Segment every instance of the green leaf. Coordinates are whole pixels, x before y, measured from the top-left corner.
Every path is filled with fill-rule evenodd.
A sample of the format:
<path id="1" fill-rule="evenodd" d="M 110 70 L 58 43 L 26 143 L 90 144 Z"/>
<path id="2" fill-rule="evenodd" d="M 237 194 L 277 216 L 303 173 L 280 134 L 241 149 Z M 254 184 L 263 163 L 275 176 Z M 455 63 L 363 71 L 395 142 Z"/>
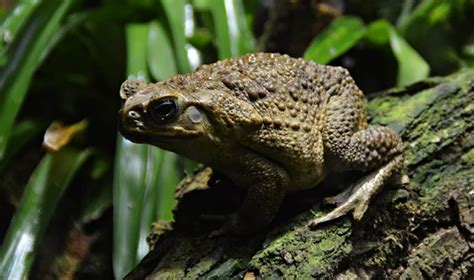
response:
<path id="1" fill-rule="evenodd" d="M 451 10 L 454 9 L 460 8 L 461 11 L 464 7 L 464 1 L 459 1 L 455 0 L 451 1 L 427 0 L 421 2 L 411 13 L 402 18 L 399 22 L 398 27 L 399 31 L 403 34 L 413 25 L 418 25 L 422 22 L 426 22 L 430 25 L 435 25 L 439 23 L 447 22 L 448 18 L 451 14 Z"/>
<path id="2" fill-rule="evenodd" d="M 304 54 L 305 59 L 314 61 L 321 64 L 326 64 L 341 55 L 347 51 L 360 41 L 366 33 L 366 28 L 362 20 L 356 17 L 350 17 L 348 16 L 339 18 L 333 21 L 328 28 L 314 39 Z"/>
<path id="3" fill-rule="evenodd" d="M 111 163 L 110 159 L 103 157 L 105 156 L 98 151 L 94 154 L 94 158 L 91 161 L 92 169 L 88 175 L 91 180 L 89 181 L 88 188 L 84 191 L 83 195 L 85 202 L 81 208 L 79 213 L 75 222 L 78 225 L 84 225 L 100 218 L 107 209 L 111 209 L 112 203 L 112 183 L 108 176 Z"/>
<path id="4" fill-rule="evenodd" d="M 185 73 L 191 71 L 191 66 L 189 62 L 187 48 L 185 29 L 186 20 L 185 15 L 185 6 L 187 2 L 186 0 L 161 0 L 171 31 L 175 48 L 175 51 L 179 67 L 180 72 Z"/>
<path id="5" fill-rule="evenodd" d="M 15 39 L 19 30 L 23 27 L 27 20 L 35 10 L 41 2 L 37 0 L 23 0 L 17 2 L 13 8 L 3 17 L 0 23 L 0 53 L 2 53 L 2 57 L 1 61 L 3 62 L 3 53 L 10 42 L 11 42 Z M 1 67 L 4 63 L 0 63 Z"/>
<path id="6" fill-rule="evenodd" d="M 61 26 L 61 21 L 71 5 L 77 1 L 74 0 L 66 0 L 62 1 L 47 1 L 38 8 L 24 28 L 25 32 L 12 44 L 13 52 L 7 64 L 0 74 L 0 87 L 2 90 L 0 93 L 0 158 L 3 157 L 9 136 L 16 117 L 19 111 L 25 97 L 34 72 L 41 62 L 42 58 L 46 56 L 45 51 L 45 47 Z M 46 48 L 47 51 L 51 48 Z"/>
<path id="7" fill-rule="evenodd" d="M 213 38 L 211 33 L 206 29 L 201 29 L 199 30 L 198 30 L 188 39 L 190 43 L 194 46 L 199 49 L 203 49 L 212 43 Z"/>
<path id="8" fill-rule="evenodd" d="M 178 171 L 177 164 L 178 160 L 178 156 L 176 154 L 168 152 L 163 152 L 163 163 L 160 169 L 159 181 L 158 182 L 159 187 L 156 193 L 156 199 L 159 203 L 157 205 L 158 207 L 157 212 L 159 220 L 165 220 L 169 221 L 173 219 L 172 211 L 176 205 L 176 201 L 174 198 L 175 187 L 176 187 L 180 180 L 181 175 Z M 186 160 L 185 162 L 188 164 L 192 164 L 192 161 Z M 148 227 L 150 226 L 150 223 L 147 223 Z"/>
<path id="9" fill-rule="evenodd" d="M 148 145 L 146 145 L 148 148 L 147 152 L 148 156 L 148 170 L 146 176 L 144 198 L 139 235 L 140 241 L 138 245 L 138 257 L 140 259 L 148 253 L 148 245 L 145 241 L 150 232 L 151 224 L 158 220 L 163 220 L 170 221 L 173 219 L 172 212 L 176 205 L 176 201 L 174 197 L 175 186 L 179 183 L 181 176 L 177 169 L 177 164 L 178 156 L 173 153 L 164 151 Z"/>
<path id="10" fill-rule="evenodd" d="M 114 215 L 114 248 L 113 255 L 114 272 L 117 279 L 121 278 L 133 268 L 137 264 L 140 259 L 137 248 L 145 246 L 147 244 L 142 245 L 146 240 L 140 240 L 145 197 L 147 192 L 153 187 L 150 183 L 154 181 L 149 177 L 159 173 L 159 166 L 160 160 L 159 155 L 153 152 L 153 148 L 147 145 L 139 145 L 132 143 L 120 136 L 119 135 L 118 139 L 115 172 L 114 177 L 114 191 L 113 195 Z M 149 209 L 153 212 L 154 209 Z"/>
<path id="11" fill-rule="evenodd" d="M 114 248 L 113 257 L 114 273 L 116 278 L 121 278 L 132 269 L 147 252 L 146 236 L 150 233 L 151 222 L 162 216 L 171 217 L 171 212 L 176 202 L 172 195 L 158 195 L 163 190 L 174 190 L 179 177 L 176 171 L 176 158 L 169 158 L 172 154 L 148 145 L 140 145 L 132 143 L 118 135 L 114 177 L 114 191 L 113 195 L 114 213 Z M 129 75 L 148 80 L 148 74 L 146 73 L 149 24 L 129 24 L 126 28 L 128 71 Z"/>
<path id="12" fill-rule="evenodd" d="M 388 21 L 384 20 L 377 20 L 368 25 L 367 30 L 366 36 L 366 40 L 373 44 L 382 46 L 388 44 L 390 38 L 390 34 L 389 30 L 393 29 L 391 25 Z"/>
<path id="13" fill-rule="evenodd" d="M 168 153 L 166 152 L 148 145 L 141 145 L 143 149 L 146 149 L 146 156 L 141 159 L 145 161 L 147 170 L 143 171 L 145 176 L 142 183 L 143 193 L 143 202 L 140 217 L 140 224 L 136 229 L 139 242 L 136 249 L 137 253 L 137 262 L 148 253 L 148 246 L 146 242 L 146 238 L 150 233 L 151 224 L 158 219 L 158 207 L 164 202 L 158 198 L 157 194 L 164 186 L 158 181 L 162 175 L 164 160 L 164 155 Z"/>
<path id="14" fill-rule="evenodd" d="M 150 71 L 154 79 L 158 81 L 166 79 L 176 74 L 177 71 L 173 51 L 173 47 L 164 28 L 162 23 L 157 21 L 152 21 L 149 26 L 148 45 L 148 58 L 147 60 Z"/>
<path id="15" fill-rule="evenodd" d="M 212 0 L 192 0 L 192 4 L 195 9 L 201 11 L 206 11 L 211 9 L 211 1 L 214 1 Z"/>
<path id="16" fill-rule="evenodd" d="M 400 20 L 397 31 L 409 44 L 417 49 L 428 63 L 433 72 L 447 74 L 455 71 L 460 68 L 465 66 L 469 59 L 463 56 L 461 46 L 472 41 L 472 20 L 469 14 L 473 9 L 474 5 L 474 1 L 458 0 L 447 1 L 433 0 L 427 0 L 423 1 L 416 1 L 418 4 L 412 12 Z"/>
<path id="17" fill-rule="evenodd" d="M 29 142 L 32 138 L 36 136 L 44 129 L 45 129 L 45 125 L 35 120 L 24 120 L 15 125 L 10 136 L 10 140 L 3 158 L 0 159 L 0 176 L 8 164 L 11 160 L 22 148 L 25 144 Z"/>
<path id="18" fill-rule="evenodd" d="M 134 144 L 120 136 L 119 137 L 114 183 L 114 271 L 117 278 L 121 278 L 135 266 L 148 251 L 146 238 L 149 233 L 152 222 L 160 218 L 171 220 L 172 211 L 176 203 L 173 194 L 180 177 L 176 170 L 176 155 L 161 150 L 151 146 Z"/>
<path id="19" fill-rule="evenodd" d="M 215 30 L 216 42 L 220 59 L 228 58 L 254 51 L 254 43 L 252 35 L 246 21 L 242 3 L 240 0 L 211 0 L 211 10 L 213 17 Z"/>
<path id="20" fill-rule="evenodd" d="M 150 81 L 147 70 L 147 45 L 149 29 L 149 24 L 127 24 L 125 32 L 126 30 L 127 58 L 127 73 L 132 76 L 136 79 L 140 79 L 144 81 Z"/>
<path id="21" fill-rule="evenodd" d="M 398 62 L 397 86 L 404 86 L 424 79 L 429 76 L 430 67 L 422 57 L 401 37 L 398 34 L 394 29 L 390 29 L 390 45 L 393 52 Z"/>
<path id="22" fill-rule="evenodd" d="M 428 77 L 430 68 L 424 59 L 400 36 L 392 25 L 387 20 L 378 20 L 369 25 L 367 35 L 366 37 L 368 41 L 377 45 L 384 45 L 389 43 L 393 54 L 397 60 L 398 64 L 397 85 L 402 86 L 410 84 L 426 78 Z"/>
<path id="23" fill-rule="evenodd" d="M 0 250 L 0 279 L 27 279 L 31 265 L 34 259 L 36 250 L 41 243 L 42 238 L 60 198 L 68 186 L 71 180 L 91 153 L 88 149 L 80 151 L 72 148 L 65 148 L 55 154 L 46 154 L 32 174 L 23 194 L 22 199 L 8 230 L 6 237 Z"/>
<path id="24" fill-rule="evenodd" d="M 124 277 L 134 266 L 138 262 L 137 251 L 139 241 L 140 221 L 142 212 L 144 193 L 145 189 L 143 184 L 146 173 L 147 155 L 147 147 L 144 145 L 135 145 L 118 134 L 113 187 L 113 208 L 114 212 L 113 217 L 114 236 L 113 245 L 113 266 L 115 278 L 120 279 Z M 147 44 L 149 24 L 129 24 L 126 26 L 127 60 L 127 72 L 129 76 L 147 81 L 149 80 L 146 69 L 147 61 Z"/>

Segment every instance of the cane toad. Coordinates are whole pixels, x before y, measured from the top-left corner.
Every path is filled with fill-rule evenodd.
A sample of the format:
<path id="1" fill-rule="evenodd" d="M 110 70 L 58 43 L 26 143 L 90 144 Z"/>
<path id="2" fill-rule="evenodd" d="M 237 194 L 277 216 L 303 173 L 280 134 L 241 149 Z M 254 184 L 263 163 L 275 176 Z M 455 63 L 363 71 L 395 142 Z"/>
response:
<path id="1" fill-rule="evenodd" d="M 246 190 L 246 197 L 239 211 L 230 217 L 218 234 L 226 232 L 245 233 L 256 231 L 268 224 L 276 214 L 286 193 L 317 187 L 329 171 L 336 172 L 351 170 L 368 171 L 368 175 L 349 190 L 334 198 L 339 204 L 334 210 L 324 216 L 309 222 L 311 227 L 352 212 L 353 218 L 357 221 L 361 219 L 371 199 L 392 174 L 400 170 L 402 165 L 402 143 L 399 135 L 387 127 L 367 125 L 363 95 L 345 68 L 322 65 L 309 61 L 273 53 L 255 53 L 202 66 L 192 73 L 176 76 L 161 82 L 148 84 L 138 80 L 127 80 L 121 86 L 120 95 L 125 103 L 119 113 L 121 133 L 133 142 L 151 144 L 205 164 L 225 175 L 237 186 Z"/>

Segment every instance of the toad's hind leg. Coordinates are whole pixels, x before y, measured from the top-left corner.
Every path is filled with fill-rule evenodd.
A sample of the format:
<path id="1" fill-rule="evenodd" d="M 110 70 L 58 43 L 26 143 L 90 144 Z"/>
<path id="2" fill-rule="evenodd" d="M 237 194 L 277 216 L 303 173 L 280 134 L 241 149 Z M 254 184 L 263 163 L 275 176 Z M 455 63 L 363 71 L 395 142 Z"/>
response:
<path id="1" fill-rule="evenodd" d="M 330 166 L 333 171 L 357 170 L 371 172 L 353 187 L 349 196 L 346 192 L 346 200 L 342 194 L 336 200 L 344 199 L 339 206 L 325 216 L 311 221 L 309 225 L 313 227 L 319 224 L 339 217 L 352 212 L 355 220 L 359 221 L 367 209 L 369 202 L 381 188 L 396 173 L 401 169 L 403 162 L 402 150 L 403 146 L 399 135 L 387 127 L 375 126 L 367 128 L 362 93 L 355 89 L 347 91 L 340 95 L 331 97 L 327 107 L 325 122 L 323 130 L 323 139 Z"/>
<path id="2" fill-rule="evenodd" d="M 403 159 L 403 155 L 398 155 L 381 168 L 374 171 L 361 180 L 352 188 L 352 192 L 340 205 L 324 216 L 320 218 L 314 219 L 309 223 L 309 227 L 313 228 L 322 223 L 330 221 L 352 212 L 354 221 L 359 222 L 362 218 L 371 200 L 392 175 L 400 169 L 402 165 Z"/>

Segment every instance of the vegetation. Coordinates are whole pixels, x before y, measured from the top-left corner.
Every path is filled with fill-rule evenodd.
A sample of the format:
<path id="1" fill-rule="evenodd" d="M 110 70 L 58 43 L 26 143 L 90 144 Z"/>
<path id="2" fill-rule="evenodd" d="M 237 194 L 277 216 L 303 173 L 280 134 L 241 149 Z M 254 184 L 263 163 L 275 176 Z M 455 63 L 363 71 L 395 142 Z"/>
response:
<path id="1" fill-rule="evenodd" d="M 118 90 L 122 81 L 131 76 L 152 82 L 163 80 L 177 73 L 189 72 L 200 64 L 267 48 L 258 43 L 264 32 L 265 10 L 271 17 L 272 7 L 266 7 L 255 0 L 104 0 L 100 1 L 70 0 L 19 0 L 1 7 L 0 40 L 0 279 L 20 279 L 28 275 L 87 278 L 120 278 L 133 268 L 148 251 L 146 239 L 154 220 L 171 220 L 175 201 L 173 197 L 174 188 L 186 170 L 193 170 L 194 164 L 173 154 L 145 145 L 133 144 L 119 136 L 116 127 L 116 117 L 120 104 Z M 474 64 L 474 33 L 468 19 L 474 15 L 474 2 L 469 0 L 406 0 L 390 6 L 393 1 L 379 0 L 367 6 L 356 1 L 344 1 L 347 12 L 335 15 L 330 24 L 317 34 L 301 56 L 309 60 L 348 67 L 363 90 L 368 93 L 396 85 L 404 86 L 433 75 L 444 75 Z M 41 142 L 46 143 L 47 150 L 41 148 Z"/>

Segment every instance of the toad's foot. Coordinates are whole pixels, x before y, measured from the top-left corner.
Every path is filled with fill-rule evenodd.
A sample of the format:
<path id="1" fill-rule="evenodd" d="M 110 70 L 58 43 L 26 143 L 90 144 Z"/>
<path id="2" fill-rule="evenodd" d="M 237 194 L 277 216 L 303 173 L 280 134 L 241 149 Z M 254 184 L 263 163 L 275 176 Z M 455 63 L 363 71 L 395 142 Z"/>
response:
<path id="1" fill-rule="evenodd" d="M 332 198 L 326 199 L 326 202 L 340 204 L 333 210 L 321 218 L 313 219 L 308 225 L 312 230 L 318 225 L 338 218 L 352 212 L 353 218 L 355 222 L 359 222 L 362 218 L 367 209 L 369 204 L 372 199 L 393 174 L 399 170 L 403 161 L 403 155 L 398 155 L 380 169 L 374 171 L 365 177 L 354 186 L 350 195 L 346 191 Z"/>
<path id="2" fill-rule="evenodd" d="M 201 219 L 208 222 L 216 222 L 224 224 L 218 229 L 211 232 L 208 236 L 210 238 L 215 238 L 225 234 L 230 233 L 236 229 L 237 225 L 237 216 L 234 212 L 233 214 L 204 214 L 200 215 L 200 219 Z"/>
<path id="3" fill-rule="evenodd" d="M 238 228 L 237 217 L 238 219 L 237 214 L 232 214 L 228 215 L 206 215 L 205 219 L 207 219 L 215 221 L 224 221 L 224 223 L 221 228 L 218 229 L 211 232 L 208 236 L 210 238 L 214 238 L 231 233 L 238 233 L 239 227 Z"/>

